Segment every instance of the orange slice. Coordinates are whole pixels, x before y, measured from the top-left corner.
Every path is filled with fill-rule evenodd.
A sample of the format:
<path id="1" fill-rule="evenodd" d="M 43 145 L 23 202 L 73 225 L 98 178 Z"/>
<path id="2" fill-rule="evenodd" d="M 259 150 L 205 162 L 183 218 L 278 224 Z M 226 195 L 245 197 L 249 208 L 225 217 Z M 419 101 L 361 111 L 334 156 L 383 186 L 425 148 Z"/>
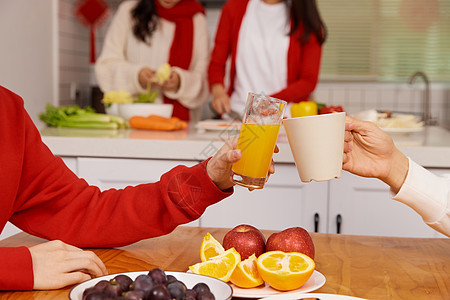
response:
<path id="1" fill-rule="evenodd" d="M 221 244 L 208 232 L 203 238 L 203 239 L 200 250 L 200 257 L 202 262 L 204 262 L 224 252 L 225 252 L 225 250 Z"/>
<path id="2" fill-rule="evenodd" d="M 307 282 L 307 281 L 312 275 L 315 268 L 315 263 L 311 258 L 304 254 L 296 252 L 269 251 L 259 256 L 257 260 L 257 266 L 259 274 L 266 283 L 277 290 L 285 291 L 297 289 Z"/>
<path id="3" fill-rule="evenodd" d="M 241 260 L 240 255 L 234 248 L 230 248 L 221 254 L 208 260 L 204 262 L 198 263 L 189 267 L 190 271 L 196 274 L 204 275 L 216 278 L 221 280 L 225 282 L 229 281 L 232 274 L 238 264 Z"/>
<path id="4" fill-rule="evenodd" d="M 255 253 L 248 258 L 240 262 L 235 269 L 230 278 L 230 281 L 237 286 L 243 288 L 251 288 L 256 287 L 265 283 L 259 274 L 257 267 L 257 259 Z"/>

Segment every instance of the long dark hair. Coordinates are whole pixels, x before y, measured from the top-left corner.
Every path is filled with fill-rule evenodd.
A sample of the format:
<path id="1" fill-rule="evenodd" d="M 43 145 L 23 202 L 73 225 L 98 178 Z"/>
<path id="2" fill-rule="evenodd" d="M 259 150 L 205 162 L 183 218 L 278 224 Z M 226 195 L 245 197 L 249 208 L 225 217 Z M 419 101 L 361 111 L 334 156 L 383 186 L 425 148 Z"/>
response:
<path id="1" fill-rule="evenodd" d="M 137 39 L 142 41 L 147 42 L 150 37 L 155 30 L 157 26 L 158 21 L 156 7 L 154 0 L 140 0 L 136 6 L 132 11 L 132 16 L 134 23 L 133 28 L 133 32 Z"/>
<path id="2" fill-rule="evenodd" d="M 291 9 L 293 24 L 290 35 L 294 33 L 300 25 L 301 23 L 304 27 L 304 31 L 300 39 L 301 43 L 306 43 L 309 39 L 312 32 L 317 38 L 318 42 L 322 45 L 325 41 L 327 36 L 327 32 L 326 27 L 320 16 L 316 2 L 316 0 L 292 0 L 291 5 Z"/>

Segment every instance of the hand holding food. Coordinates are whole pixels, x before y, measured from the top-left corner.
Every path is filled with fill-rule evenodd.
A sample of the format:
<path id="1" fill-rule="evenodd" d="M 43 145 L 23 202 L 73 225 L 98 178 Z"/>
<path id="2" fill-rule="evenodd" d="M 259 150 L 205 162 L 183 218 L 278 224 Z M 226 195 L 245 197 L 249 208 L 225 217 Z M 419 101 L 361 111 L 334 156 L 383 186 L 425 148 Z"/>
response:
<path id="1" fill-rule="evenodd" d="M 138 74 L 138 81 L 142 88 L 147 88 L 148 84 L 152 84 L 151 83 L 156 72 L 153 70 L 147 67 L 145 67 L 141 69 Z"/>
<path id="2" fill-rule="evenodd" d="M 163 64 L 159 67 L 154 75 L 154 78 L 152 78 L 152 81 L 157 83 L 161 85 L 170 77 L 171 73 L 171 68 L 170 64 L 166 63 L 164 64 Z"/>

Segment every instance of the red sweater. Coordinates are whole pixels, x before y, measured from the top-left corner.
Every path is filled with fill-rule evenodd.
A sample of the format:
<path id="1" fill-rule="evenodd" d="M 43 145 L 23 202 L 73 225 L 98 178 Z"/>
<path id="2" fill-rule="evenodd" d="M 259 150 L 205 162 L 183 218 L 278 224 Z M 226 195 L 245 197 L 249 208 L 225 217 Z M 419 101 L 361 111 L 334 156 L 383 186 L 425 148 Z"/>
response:
<path id="1" fill-rule="evenodd" d="M 278 92 L 270 96 L 291 102 L 297 102 L 307 100 L 310 94 L 315 88 L 318 81 L 322 48 L 318 42 L 315 35 L 311 34 L 309 41 L 303 45 L 297 40 L 302 35 L 302 30 L 298 30 L 290 36 L 290 41 L 288 51 L 287 82 L 286 87 Z M 211 56 L 208 72 L 209 82 L 210 86 L 217 83 L 224 85 L 224 80 L 226 69 L 226 63 L 229 56 L 231 56 L 231 62 L 229 76 L 229 82 L 228 95 L 232 93 L 236 70 L 235 66 L 238 43 L 239 31 L 249 0 L 228 0 L 223 7 L 215 38 L 215 44 Z"/>
<path id="2" fill-rule="evenodd" d="M 233 189 L 225 192 L 218 189 L 208 176 L 206 170 L 206 161 L 193 167 L 178 166 L 162 175 L 159 182 L 130 187 L 120 190 L 113 189 L 102 192 L 95 186 L 90 186 L 68 169 L 60 158 L 54 156 L 42 141 L 39 133 L 24 108 L 23 100 L 12 92 L 0 86 L 0 230 L 9 221 L 26 232 L 50 240 L 57 239 L 79 247 L 112 247 L 126 245 L 145 238 L 160 236 L 169 233 L 178 225 L 190 222 L 200 217 L 207 207 L 230 195 Z M 33 274 L 31 256 L 27 247 L 11 248 L 0 248 L 0 290 L 29 290 L 33 288 Z"/>

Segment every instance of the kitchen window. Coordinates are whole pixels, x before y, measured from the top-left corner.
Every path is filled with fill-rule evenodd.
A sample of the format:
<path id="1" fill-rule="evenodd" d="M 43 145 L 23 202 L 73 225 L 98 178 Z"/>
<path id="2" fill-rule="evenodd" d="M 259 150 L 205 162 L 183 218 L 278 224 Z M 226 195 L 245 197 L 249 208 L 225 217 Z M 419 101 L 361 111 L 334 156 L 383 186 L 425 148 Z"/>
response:
<path id="1" fill-rule="evenodd" d="M 328 38 L 324 45 L 324 49 L 321 73 L 321 80 L 364 81 L 403 81 L 416 71 L 423 71 L 434 81 L 450 81 L 450 0 L 366 0 L 362 1 L 346 0 L 317 0 L 322 17 L 328 28 Z"/>

